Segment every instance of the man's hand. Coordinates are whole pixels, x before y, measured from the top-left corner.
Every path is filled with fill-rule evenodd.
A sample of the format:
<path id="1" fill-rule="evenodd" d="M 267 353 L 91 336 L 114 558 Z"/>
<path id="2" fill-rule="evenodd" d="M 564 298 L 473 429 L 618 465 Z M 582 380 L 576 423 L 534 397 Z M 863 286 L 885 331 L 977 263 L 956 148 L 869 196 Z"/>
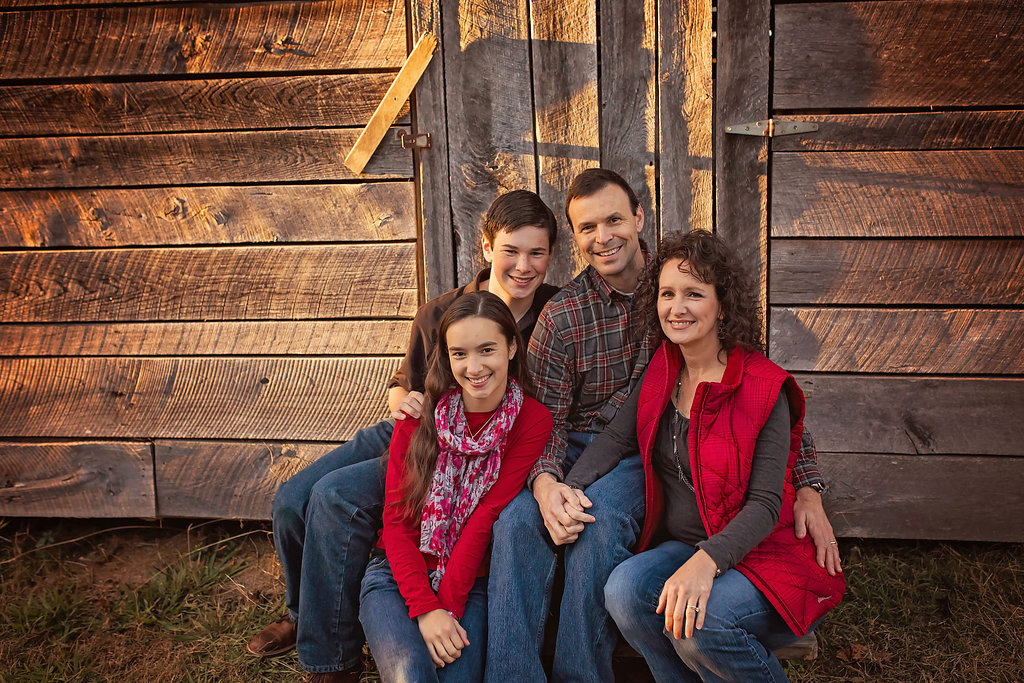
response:
<path id="1" fill-rule="evenodd" d="M 417 419 L 421 417 L 424 401 L 424 397 L 423 393 L 417 391 L 407 392 L 391 413 L 391 417 L 397 420 L 403 420 L 407 415 Z"/>
<path id="2" fill-rule="evenodd" d="M 573 489 L 558 481 L 549 473 L 542 473 L 534 480 L 533 493 L 546 527 L 555 545 L 562 545 L 575 542 L 586 523 L 593 522 L 595 518 L 583 510 L 592 506 L 591 501 L 579 490 Z"/>
<path id="3" fill-rule="evenodd" d="M 688 638 L 692 637 L 695 628 L 699 630 L 703 627 L 707 604 L 714 578 L 718 568 L 713 559 L 703 550 L 699 550 L 667 580 L 662 590 L 656 612 L 665 616 L 665 629 L 678 640 L 684 635 Z"/>
<path id="4" fill-rule="evenodd" d="M 809 487 L 803 487 L 797 490 L 794 507 L 795 531 L 797 538 L 803 538 L 809 532 L 816 547 L 816 559 L 819 566 L 826 569 L 830 575 L 834 576 L 837 571 L 841 571 L 841 562 L 837 544 L 832 527 L 823 508 L 821 494 Z"/>
<path id="5" fill-rule="evenodd" d="M 442 668 L 447 664 L 454 662 L 461 654 L 461 649 L 469 645 L 466 632 L 456 619 L 444 609 L 436 609 L 416 617 L 420 631 L 432 659 L 437 668 Z"/>

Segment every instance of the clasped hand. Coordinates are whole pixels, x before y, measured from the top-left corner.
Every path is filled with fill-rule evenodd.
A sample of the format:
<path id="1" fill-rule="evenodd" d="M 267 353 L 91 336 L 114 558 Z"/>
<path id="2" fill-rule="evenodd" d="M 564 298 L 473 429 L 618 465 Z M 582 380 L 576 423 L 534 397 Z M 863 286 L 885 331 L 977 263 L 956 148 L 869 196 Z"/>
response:
<path id="1" fill-rule="evenodd" d="M 461 654 L 461 650 L 470 644 L 466 632 L 459 622 L 450 613 L 443 609 L 436 609 L 416 617 L 420 632 L 427 647 L 429 653 L 436 667 L 442 668 L 447 664 L 453 663 Z"/>
<path id="2" fill-rule="evenodd" d="M 549 473 L 543 473 L 534 480 L 533 492 L 545 525 L 555 545 L 562 545 L 575 542 L 587 523 L 594 522 L 596 518 L 584 511 L 593 504 L 581 490 L 574 489 L 558 481 Z"/>

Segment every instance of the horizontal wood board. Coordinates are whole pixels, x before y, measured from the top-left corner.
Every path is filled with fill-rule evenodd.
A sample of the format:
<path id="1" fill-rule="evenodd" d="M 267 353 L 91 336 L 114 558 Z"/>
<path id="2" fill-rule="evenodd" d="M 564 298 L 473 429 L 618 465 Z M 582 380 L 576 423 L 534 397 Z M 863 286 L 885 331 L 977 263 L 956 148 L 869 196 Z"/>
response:
<path id="1" fill-rule="evenodd" d="M 87 517 L 153 517 L 157 515 L 154 491 L 153 457 L 152 446 L 146 443 L 90 442 L 34 443 L 0 442 L 0 516 Z"/>
<path id="2" fill-rule="evenodd" d="M 415 245 L 408 242 L 360 245 L 285 246 L 25 252 L 0 252 L 0 319 L 9 322 L 243 320 L 354 317 L 411 317 L 417 308 L 418 294 L 415 267 Z"/>
<path id="3" fill-rule="evenodd" d="M 773 305 L 795 304 L 856 305 L 913 305 L 930 304 L 952 307 L 971 305 L 1024 305 L 1024 240 L 856 240 L 776 239 L 772 241 L 770 296 Z"/>
<path id="4" fill-rule="evenodd" d="M 19 136 L 196 132 L 216 130 L 356 126 L 366 123 L 395 77 L 390 72 L 332 75 L 301 75 L 160 81 L 0 86 L 0 136 Z M 409 109 L 407 104 L 402 108 L 398 122 L 407 124 Z"/>
<path id="5" fill-rule="evenodd" d="M 385 384 L 398 368 L 398 358 L 296 358 L 256 357 L 242 358 L 0 358 L 0 403 L 6 407 L 0 414 L 0 433 L 9 438 L 89 438 L 260 439 L 339 441 L 350 438 L 354 432 L 382 418 L 385 411 Z"/>
<path id="6" fill-rule="evenodd" d="M 793 373 L 808 399 L 806 424 L 814 435 L 818 449 L 825 452 L 948 455 L 1024 456 L 1024 378 L 901 377 L 897 376 L 816 374 Z"/>
<path id="7" fill-rule="evenodd" d="M 917 107 L 1003 107 L 1024 105 L 1024 80 L 1019 77 L 1020 64 L 1024 63 L 1024 15 L 1017 0 L 909 0 L 900 2 L 833 2 L 782 4 L 775 6 L 773 105 L 776 109 Z"/>
<path id="8" fill-rule="evenodd" d="M 0 73 L 7 79 L 53 78 L 171 74 L 220 74 L 224 73 L 399 68 L 406 55 L 405 6 L 400 0 L 337 0 L 305 2 L 218 3 L 55 9 L 48 11 L 16 11 L 0 14 Z"/>

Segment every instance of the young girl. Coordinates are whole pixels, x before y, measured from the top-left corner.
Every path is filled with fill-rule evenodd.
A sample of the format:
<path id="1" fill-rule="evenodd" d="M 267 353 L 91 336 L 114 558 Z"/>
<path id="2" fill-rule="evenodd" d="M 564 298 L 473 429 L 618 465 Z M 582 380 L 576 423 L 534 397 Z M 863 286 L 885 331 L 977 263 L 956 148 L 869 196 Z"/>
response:
<path id="1" fill-rule="evenodd" d="M 523 393 L 526 385 L 525 354 L 512 313 L 498 297 L 486 292 L 468 293 L 452 304 L 439 322 L 437 346 L 426 379 L 425 419 L 398 421 L 392 438 L 386 478 L 384 524 L 379 546 L 387 555 L 372 560 L 362 583 L 359 617 L 383 681 L 481 681 L 486 629 L 486 564 L 492 526 L 501 510 L 520 490 L 552 431 L 552 417 L 543 405 Z"/>

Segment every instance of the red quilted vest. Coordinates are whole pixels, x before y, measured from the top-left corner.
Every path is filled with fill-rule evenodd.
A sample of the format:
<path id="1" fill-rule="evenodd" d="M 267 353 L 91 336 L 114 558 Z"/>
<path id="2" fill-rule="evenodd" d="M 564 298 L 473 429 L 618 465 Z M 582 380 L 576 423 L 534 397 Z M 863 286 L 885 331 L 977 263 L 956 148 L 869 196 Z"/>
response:
<path id="1" fill-rule="evenodd" d="M 799 452 L 805 405 L 802 392 L 789 374 L 759 353 L 738 348 L 730 352 L 722 383 L 701 383 L 696 390 L 690 416 L 689 455 L 701 519 L 709 536 L 721 531 L 744 505 L 756 440 L 771 411 L 780 388 L 786 388 L 790 402 L 792 427 L 790 448 L 779 523 L 736 567 L 767 597 L 796 635 L 805 635 L 813 623 L 840 602 L 846 587 L 842 573 L 832 577 L 815 562 L 815 548 L 810 536 L 797 540 L 794 531 L 792 468 Z M 664 342 L 651 361 L 639 397 L 637 431 L 645 472 L 647 511 L 637 553 L 648 546 L 662 515 L 662 488 L 651 463 L 654 440 L 661 415 L 667 407 L 683 361 L 677 345 Z"/>

